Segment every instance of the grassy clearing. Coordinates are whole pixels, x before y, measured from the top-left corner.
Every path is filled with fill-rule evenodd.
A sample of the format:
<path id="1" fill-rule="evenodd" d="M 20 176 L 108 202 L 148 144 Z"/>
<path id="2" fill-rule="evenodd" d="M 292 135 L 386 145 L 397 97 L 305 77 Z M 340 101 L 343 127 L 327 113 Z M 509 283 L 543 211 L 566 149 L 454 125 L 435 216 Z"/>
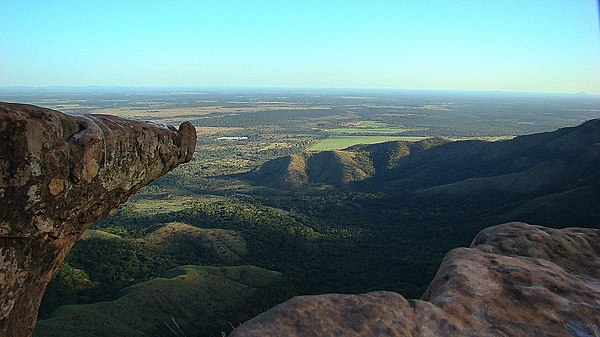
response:
<path id="1" fill-rule="evenodd" d="M 363 128 L 382 128 L 388 126 L 389 124 L 383 122 L 377 121 L 360 121 L 358 127 Z"/>
<path id="2" fill-rule="evenodd" d="M 236 135 L 244 130 L 243 128 L 235 127 L 208 127 L 196 126 L 196 132 L 198 136 L 203 137 L 214 136 L 229 135 L 231 134 Z"/>
<path id="3" fill-rule="evenodd" d="M 399 134 L 407 131 L 411 131 L 414 129 L 399 128 L 389 127 L 388 128 L 389 124 L 383 122 L 377 121 L 361 121 L 350 123 L 341 128 L 337 128 L 326 130 L 327 133 L 337 135 L 388 135 Z"/>
<path id="4" fill-rule="evenodd" d="M 339 136 L 335 135 L 327 138 L 309 148 L 310 151 L 322 151 L 342 149 L 359 144 L 371 144 L 389 141 L 399 140 L 412 142 L 421 140 L 428 137 L 417 137 L 395 136 Z"/>
<path id="5" fill-rule="evenodd" d="M 167 214 L 193 208 L 195 198 L 184 196 L 174 196 L 168 199 L 153 199 L 149 200 L 143 199 L 128 202 L 122 207 L 124 211 L 133 216 L 137 216 Z"/>
<path id="6" fill-rule="evenodd" d="M 397 134 L 402 133 L 407 131 L 411 131 L 411 129 L 391 128 L 376 128 L 354 127 L 349 128 L 341 128 L 331 129 L 326 131 L 327 133 L 344 135 L 361 134 Z"/>

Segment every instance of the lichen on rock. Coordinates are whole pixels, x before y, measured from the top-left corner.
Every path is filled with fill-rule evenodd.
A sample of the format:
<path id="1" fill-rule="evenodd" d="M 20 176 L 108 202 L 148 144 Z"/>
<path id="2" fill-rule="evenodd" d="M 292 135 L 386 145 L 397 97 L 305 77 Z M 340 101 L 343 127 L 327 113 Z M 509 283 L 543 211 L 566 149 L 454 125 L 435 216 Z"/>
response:
<path id="1" fill-rule="evenodd" d="M 183 123 L 178 129 L 147 122 L 128 120 L 113 116 L 103 115 L 72 116 L 54 110 L 20 104 L 0 103 L 0 336 L 29 336 L 33 329 L 38 307 L 45 287 L 75 241 L 94 222 L 106 216 L 139 189 L 180 164 L 191 160 L 196 145 L 196 131 L 190 123 Z"/>

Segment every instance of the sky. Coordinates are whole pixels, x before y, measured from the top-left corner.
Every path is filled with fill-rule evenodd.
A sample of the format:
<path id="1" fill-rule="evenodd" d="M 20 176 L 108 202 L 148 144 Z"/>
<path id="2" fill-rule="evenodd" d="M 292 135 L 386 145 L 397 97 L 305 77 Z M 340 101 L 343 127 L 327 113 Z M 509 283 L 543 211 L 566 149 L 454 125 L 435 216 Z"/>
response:
<path id="1" fill-rule="evenodd" d="M 75 86 L 86 85 L 172 87 L 287 87 L 433 89 L 454 90 L 493 90 L 539 92 L 577 92 L 600 93 L 600 26 L 598 22 L 598 3 L 593 0 L 513 0 L 493 1 L 471 0 L 380 0 L 358 1 L 352 0 L 256 1 L 218 0 L 188 1 L 166 0 L 77 0 L 0 0 L 0 86 Z"/>

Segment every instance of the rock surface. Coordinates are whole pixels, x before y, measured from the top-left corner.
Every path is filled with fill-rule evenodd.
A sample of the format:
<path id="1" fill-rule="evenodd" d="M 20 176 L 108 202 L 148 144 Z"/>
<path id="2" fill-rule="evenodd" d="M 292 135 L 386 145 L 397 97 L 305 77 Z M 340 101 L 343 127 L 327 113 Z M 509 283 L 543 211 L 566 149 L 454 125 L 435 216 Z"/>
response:
<path id="1" fill-rule="evenodd" d="M 191 160 L 195 148 L 196 136 L 194 127 L 189 123 L 183 123 L 178 130 L 173 127 L 103 115 L 70 116 L 57 111 L 29 105 L 0 103 L 0 336 L 29 336 L 33 330 L 39 304 L 46 286 L 73 244 L 93 222 L 103 218 L 142 187 L 182 163 Z"/>
<path id="2" fill-rule="evenodd" d="M 306 337 L 347 336 L 600 336 L 600 230 L 579 228 L 553 229 L 521 223 L 509 223 L 488 228 L 479 233 L 469 248 L 454 249 L 447 254 L 436 275 L 421 300 L 408 300 L 396 293 L 382 291 L 359 295 L 343 295 L 335 294 L 297 297 L 275 307 L 240 326 L 229 337 L 301 336 Z"/>

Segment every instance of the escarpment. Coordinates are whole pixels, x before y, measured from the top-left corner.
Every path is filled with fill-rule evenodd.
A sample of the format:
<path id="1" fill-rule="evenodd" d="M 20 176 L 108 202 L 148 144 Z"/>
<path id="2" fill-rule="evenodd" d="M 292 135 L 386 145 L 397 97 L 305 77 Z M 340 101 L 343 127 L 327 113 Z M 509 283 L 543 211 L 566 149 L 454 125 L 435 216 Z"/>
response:
<path id="1" fill-rule="evenodd" d="M 479 233 L 469 248 L 454 249 L 447 254 L 433 280 L 421 300 L 408 300 L 396 293 L 382 291 L 359 295 L 343 295 L 335 294 L 297 297 L 275 307 L 240 326 L 229 336 L 233 337 L 274 336 L 302 337 L 347 336 L 521 336 L 598 336 L 600 328 L 600 230 L 579 228 L 553 229 L 521 223 L 509 223 L 488 228 Z"/>
<path id="2" fill-rule="evenodd" d="M 129 120 L 107 115 L 70 116 L 57 111 L 29 105 L 0 103 L 0 336 L 29 336 L 33 330 L 38 307 L 46 286 L 73 244 L 93 222 L 106 216 L 142 187 L 184 162 L 191 160 L 196 144 L 195 128 L 189 123 L 183 123 L 178 130 L 170 126 Z"/>

